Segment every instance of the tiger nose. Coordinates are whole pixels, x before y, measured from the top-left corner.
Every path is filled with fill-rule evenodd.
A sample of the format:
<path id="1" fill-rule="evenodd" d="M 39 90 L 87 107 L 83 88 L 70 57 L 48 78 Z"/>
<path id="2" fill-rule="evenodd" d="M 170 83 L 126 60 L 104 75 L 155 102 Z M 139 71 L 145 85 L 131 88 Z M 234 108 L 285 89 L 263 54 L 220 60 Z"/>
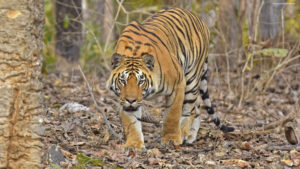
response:
<path id="1" fill-rule="evenodd" d="M 137 101 L 135 100 L 137 99 L 131 98 L 126 98 L 126 101 L 130 103 L 131 104 Z"/>

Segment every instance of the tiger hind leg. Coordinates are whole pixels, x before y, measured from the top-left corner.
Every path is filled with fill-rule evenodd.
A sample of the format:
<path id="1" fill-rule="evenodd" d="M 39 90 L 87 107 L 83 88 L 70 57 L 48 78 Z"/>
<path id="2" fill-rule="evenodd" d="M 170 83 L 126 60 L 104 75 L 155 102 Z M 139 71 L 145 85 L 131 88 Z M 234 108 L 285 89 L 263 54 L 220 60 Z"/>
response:
<path id="1" fill-rule="evenodd" d="M 226 126 L 220 122 L 220 120 L 214 110 L 212 106 L 208 91 L 207 82 L 207 57 L 206 60 L 204 64 L 204 68 L 201 77 L 200 88 L 199 92 L 200 90 L 201 97 L 204 103 L 204 107 L 207 111 L 215 125 L 220 128 L 221 131 L 226 132 L 231 132 L 235 130 L 233 129 L 235 128 Z"/>
<path id="2" fill-rule="evenodd" d="M 199 85 L 196 83 L 189 83 L 191 84 L 187 85 L 185 93 L 185 97 L 182 110 L 181 121 L 180 120 L 182 137 L 182 142 L 186 141 L 186 143 L 191 143 L 196 140 L 197 135 L 200 125 L 200 110 L 198 106 L 196 106 L 197 99 L 199 94 Z"/>
<path id="3" fill-rule="evenodd" d="M 189 131 L 189 135 L 185 141 L 186 141 L 186 143 L 190 144 L 194 142 L 197 138 L 198 131 L 200 127 L 200 119 L 201 121 L 200 114 L 200 106 L 198 107 L 199 106 L 195 106 L 196 110 L 196 113 L 193 119 L 193 121 L 191 127 Z"/>

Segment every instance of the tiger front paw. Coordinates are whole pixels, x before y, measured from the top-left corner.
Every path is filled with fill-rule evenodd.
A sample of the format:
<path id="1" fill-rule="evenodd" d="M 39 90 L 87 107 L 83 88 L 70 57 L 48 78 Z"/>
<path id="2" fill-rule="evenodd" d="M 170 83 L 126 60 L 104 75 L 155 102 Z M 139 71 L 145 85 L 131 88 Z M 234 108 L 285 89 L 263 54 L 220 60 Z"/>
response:
<path id="1" fill-rule="evenodd" d="M 168 145 L 170 143 L 175 144 L 173 145 L 177 146 L 182 144 L 182 141 L 180 133 L 168 133 L 166 134 L 165 134 L 162 136 L 161 143 L 164 144 Z"/>
<path id="2" fill-rule="evenodd" d="M 146 150 L 145 146 L 143 141 L 139 140 L 141 141 L 135 140 L 127 140 L 126 143 L 121 146 L 121 148 L 126 149 L 132 149 L 140 151 L 142 151 Z"/>

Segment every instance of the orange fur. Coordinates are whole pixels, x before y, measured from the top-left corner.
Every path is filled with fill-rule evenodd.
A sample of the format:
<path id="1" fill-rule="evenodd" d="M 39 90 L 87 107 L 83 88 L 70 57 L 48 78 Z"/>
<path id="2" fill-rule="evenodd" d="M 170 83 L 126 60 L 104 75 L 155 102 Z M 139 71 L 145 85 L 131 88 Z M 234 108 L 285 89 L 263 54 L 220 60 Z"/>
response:
<path id="1" fill-rule="evenodd" d="M 141 24 L 137 22 L 130 23 L 123 31 L 116 45 L 114 54 L 112 58 L 112 71 L 106 85 L 120 98 L 120 102 L 123 107 L 121 114 L 122 121 L 126 136 L 126 140 L 125 147 L 133 147 L 140 149 L 144 147 L 143 138 L 141 131 L 139 119 L 141 114 L 140 109 L 143 100 L 153 98 L 157 96 L 162 95 L 166 97 L 166 113 L 162 130 L 162 143 L 167 143 L 172 142 L 176 145 L 182 144 L 183 138 L 189 138 L 192 125 L 196 115 L 195 111 L 191 111 L 191 116 L 182 120 L 182 113 L 184 106 L 184 102 L 186 98 L 186 92 L 193 86 L 197 87 L 196 95 L 199 93 L 199 83 L 208 48 L 209 40 L 209 31 L 204 23 L 191 13 L 183 9 L 176 8 L 160 12 L 147 19 Z M 194 81 L 188 83 L 192 78 L 194 74 L 196 77 Z M 195 106 L 194 101 L 189 108 Z M 173 22 L 169 21 L 173 18 Z M 177 27 L 176 31 L 173 29 Z"/>

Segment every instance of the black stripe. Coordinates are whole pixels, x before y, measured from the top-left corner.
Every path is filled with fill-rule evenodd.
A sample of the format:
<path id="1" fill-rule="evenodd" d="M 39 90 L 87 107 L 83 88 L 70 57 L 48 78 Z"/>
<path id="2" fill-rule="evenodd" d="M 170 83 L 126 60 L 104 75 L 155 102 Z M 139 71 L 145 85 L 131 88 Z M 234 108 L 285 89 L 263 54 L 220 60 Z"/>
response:
<path id="1" fill-rule="evenodd" d="M 193 76 L 189 78 L 186 83 L 187 86 L 191 84 L 198 75 L 197 76 L 197 72 L 193 72 L 195 73 L 192 75 Z"/>
<path id="2" fill-rule="evenodd" d="M 194 85 L 193 88 L 190 89 L 185 91 L 185 95 L 190 94 L 188 93 L 193 93 L 198 95 L 198 85 Z"/>
<path id="3" fill-rule="evenodd" d="M 128 49 L 131 51 L 132 51 L 132 47 L 128 46 L 127 47 L 126 45 L 125 50 Z"/>
<path id="4" fill-rule="evenodd" d="M 127 35 L 122 34 L 121 37 L 123 37 L 127 38 L 131 40 L 133 40 L 133 38 Z"/>
<path id="5" fill-rule="evenodd" d="M 130 24 L 127 26 L 131 26 L 137 29 L 138 30 L 140 30 L 139 26 L 138 28 L 137 25 L 133 24 Z"/>
<path id="6" fill-rule="evenodd" d="M 208 106 L 202 106 L 207 110 L 208 114 L 210 114 L 211 115 L 215 113 L 213 108 Z"/>
<path id="7" fill-rule="evenodd" d="M 142 57 L 146 55 L 148 55 L 150 54 L 146 52 L 142 52 L 141 55 Z"/>
<path id="8" fill-rule="evenodd" d="M 220 127 L 220 130 L 226 133 L 227 132 L 233 132 L 235 129 L 232 127 L 230 127 L 223 125 Z"/>
<path id="9" fill-rule="evenodd" d="M 185 35 L 181 28 L 179 28 L 177 24 L 173 24 L 173 22 L 172 24 L 173 20 L 167 16 L 163 15 L 161 16 L 165 18 L 169 21 L 171 21 L 167 23 L 173 28 L 173 25 L 175 25 L 178 31 L 179 30 L 183 36 L 184 38 L 185 36 Z M 178 38 L 178 35 L 177 36 Z"/>
<path id="10" fill-rule="evenodd" d="M 191 94 L 196 95 L 198 95 L 198 91 L 197 88 L 196 90 L 197 86 L 193 86 L 195 87 L 190 90 L 186 91 L 185 90 L 185 95 Z"/>
<path id="11" fill-rule="evenodd" d="M 198 99 L 196 97 L 195 99 L 189 100 L 184 100 L 183 104 L 187 104 L 196 103 L 194 102 Z"/>
<path id="12" fill-rule="evenodd" d="M 216 126 L 219 126 L 220 125 L 220 121 L 219 118 L 216 118 L 213 120 Z"/>
<path id="13" fill-rule="evenodd" d="M 168 49 L 168 48 L 164 42 L 162 41 L 160 37 L 159 37 L 154 33 L 145 29 L 142 27 L 140 28 L 145 32 L 150 34 L 156 38 L 163 44 L 166 49 Z M 150 39 L 148 36 L 146 37 Z"/>
<path id="14" fill-rule="evenodd" d="M 201 97 L 203 101 L 207 99 L 209 99 L 209 97 L 208 90 L 204 91 L 200 90 Z"/>
<path id="15" fill-rule="evenodd" d="M 188 117 L 192 115 L 190 114 L 183 114 L 180 116 L 184 117 Z"/>
<path id="16" fill-rule="evenodd" d="M 202 73 L 201 80 L 201 81 L 206 80 L 207 80 L 207 70 L 206 70 Z"/>

